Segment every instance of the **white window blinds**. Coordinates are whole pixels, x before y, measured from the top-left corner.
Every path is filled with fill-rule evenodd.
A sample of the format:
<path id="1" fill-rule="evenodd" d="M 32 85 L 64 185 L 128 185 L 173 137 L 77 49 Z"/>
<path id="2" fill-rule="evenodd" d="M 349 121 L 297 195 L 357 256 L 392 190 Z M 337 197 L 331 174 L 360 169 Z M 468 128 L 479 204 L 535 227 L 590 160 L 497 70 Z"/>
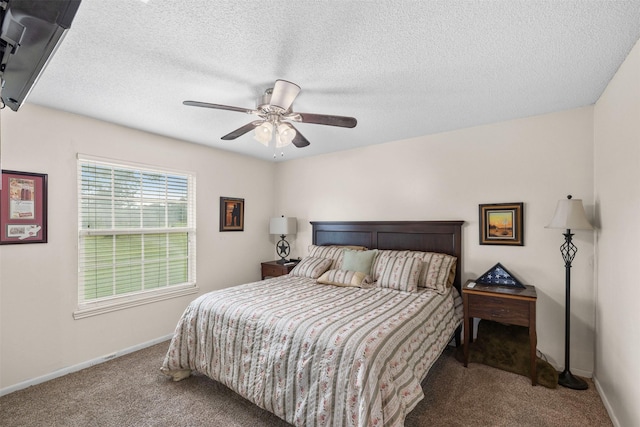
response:
<path id="1" fill-rule="evenodd" d="M 119 164 L 110 161 L 78 156 L 78 175 L 79 243 L 78 248 L 79 308 L 88 303 L 105 302 L 149 294 L 156 296 L 166 290 L 176 287 L 195 286 L 195 177 L 188 173 L 161 170 L 137 165 Z"/>

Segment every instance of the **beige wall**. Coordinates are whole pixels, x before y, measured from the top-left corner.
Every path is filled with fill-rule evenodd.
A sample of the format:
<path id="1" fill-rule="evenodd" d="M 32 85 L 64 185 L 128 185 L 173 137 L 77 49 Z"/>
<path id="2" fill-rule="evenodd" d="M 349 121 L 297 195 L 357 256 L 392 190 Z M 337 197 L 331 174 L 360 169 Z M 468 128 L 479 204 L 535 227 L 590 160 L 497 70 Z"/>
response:
<path id="1" fill-rule="evenodd" d="M 0 390 L 69 367 L 169 335 L 173 332 L 179 316 L 195 294 L 75 321 L 72 316 L 77 304 L 77 247 L 76 152 L 195 172 L 197 177 L 197 280 L 201 293 L 231 285 L 260 279 L 260 261 L 273 259 L 273 244 L 267 233 L 269 219 L 273 213 L 275 164 L 133 130 L 71 114 L 26 104 L 18 113 L 2 109 L 2 169 L 48 173 L 49 184 L 48 244 L 0 245 Z M 219 196 L 243 197 L 246 204 L 245 232 L 219 233 Z"/>
<path id="2" fill-rule="evenodd" d="M 597 313 L 595 351 L 596 362 L 595 373 L 598 384 L 617 425 L 624 426 L 636 426 L 640 425 L 640 347 L 640 335 L 634 327 L 640 323 L 640 287 L 638 283 L 638 264 L 640 260 L 640 157 L 640 42 L 638 42 L 616 74 L 595 106 L 594 123 L 595 161 L 595 197 L 599 230 L 597 234 L 597 294 L 596 301 Z"/>
<path id="3" fill-rule="evenodd" d="M 564 321 L 565 271 L 559 248 L 563 241 L 562 230 L 544 229 L 553 215 L 557 201 L 570 194 L 583 200 L 590 218 L 593 207 L 593 170 L 592 107 L 466 129 L 287 162 L 278 166 L 276 186 L 287 190 L 278 193 L 277 209 L 299 219 L 299 231 L 294 242 L 293 254 L 304 256 L 311 239 L 309 220 L 464 220 L 463 248 L 464 254 L 463 279 L 476 278 L 498 262 L 523 281 L 537 287 L 538 347 L 556 367 L 564 365 Z M 590 375 L 593 370 L 594 314 L 593 253 L 593 232 L 578 232 L 574 238 L 579 250 L 572 271 L 572 369 L 574 373 Z M 478 242 L 478 204 L 502 202 L 525 202 L 525 247 L 481 246 Z"/>

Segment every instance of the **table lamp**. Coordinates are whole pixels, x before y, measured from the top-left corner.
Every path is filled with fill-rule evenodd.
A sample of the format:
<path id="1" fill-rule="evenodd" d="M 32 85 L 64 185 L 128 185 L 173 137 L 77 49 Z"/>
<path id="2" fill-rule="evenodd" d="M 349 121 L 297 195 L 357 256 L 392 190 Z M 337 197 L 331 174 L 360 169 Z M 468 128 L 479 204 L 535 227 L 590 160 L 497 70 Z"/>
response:
<path id="1" fill-rule="evenodd" d="M 277 242 L 276 247 L 276 252 L 282 258 L 276 262 L 283 264 L 287 262 L 286 258 L 290 252 L 290 245 L 285 239 L 286 235 L 295 235 L 297 231 L 297 219 L 294 217 L 288 217 L 280 216 L 282 217 L 271 218 L 269 228 L 270 234 L 280 236 L 280 241 Z"/>

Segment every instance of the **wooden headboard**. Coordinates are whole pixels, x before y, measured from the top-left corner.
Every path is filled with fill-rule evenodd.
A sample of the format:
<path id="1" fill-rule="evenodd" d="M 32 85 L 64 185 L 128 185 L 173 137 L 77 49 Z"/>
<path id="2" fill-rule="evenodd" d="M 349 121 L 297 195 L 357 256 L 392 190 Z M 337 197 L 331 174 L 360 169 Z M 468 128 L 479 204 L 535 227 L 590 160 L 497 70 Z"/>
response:
<path id="1" fill-rule="evenodd" d="M 340 221 L 320 222 L 312 221 L 312 242 L 316 245 L 353 245 L 364 246 L 370 249 L 410 250 L 446 253 L 457 257 L 456 274 L 454 285 L 460 292 L 461 288 L 462 250 L 461 228 L 464 221 Z"/>

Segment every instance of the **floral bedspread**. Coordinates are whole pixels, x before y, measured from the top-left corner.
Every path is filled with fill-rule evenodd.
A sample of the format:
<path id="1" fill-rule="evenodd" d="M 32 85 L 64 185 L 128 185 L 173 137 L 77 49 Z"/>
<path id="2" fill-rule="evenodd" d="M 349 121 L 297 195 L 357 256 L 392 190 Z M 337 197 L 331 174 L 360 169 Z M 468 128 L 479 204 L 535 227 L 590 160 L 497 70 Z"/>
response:
<path id="1" fill-rule="evenodd" d="M 402 426 L 406 416 L 424 396 L 420 383 L 448 343 L 462 319 L 461 300 L 455 289 L 443 296 L 422 288 L 418 293 L 379 288 L 365 289 L 318 284 L 313 280 L 289 275 L 212 292 L 199 297 L 190 304 L 179 321 L 161 370 L 178 381 L 194 370 L 224 384 L 252 402 L 297 426 Z"/>

